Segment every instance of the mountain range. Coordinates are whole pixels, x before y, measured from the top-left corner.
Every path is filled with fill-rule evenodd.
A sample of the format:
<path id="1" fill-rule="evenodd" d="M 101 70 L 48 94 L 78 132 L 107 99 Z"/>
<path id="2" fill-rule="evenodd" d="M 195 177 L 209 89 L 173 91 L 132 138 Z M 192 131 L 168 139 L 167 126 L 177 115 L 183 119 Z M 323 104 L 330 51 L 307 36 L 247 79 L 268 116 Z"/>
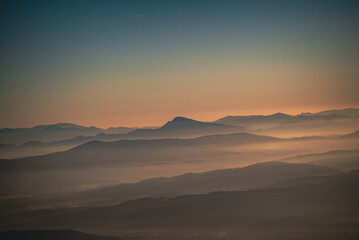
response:
<path id="1" fill-rule="evenodd" d="M 57 151 L 62 151 L 81 144 L 92 141 L 111 141 L 123 139 L 148 139 L 171 138 L 182 138 L 195 137 L 214 134 L 220 134 L 241 132 L 245 132 L 248 130 L 239 126 L 232 126 L 223 124 L 206 122 L 202 122 L 182 117 L 177 117 L 158 128 L 134 129 L 125 128 L 121 128 L 121 131 L 126 131 L 126 133 L 111 133 L 95 128 L 86 128 L 82 127 L 73 131 L 74 127 L 69 128 L 60 128 L 64 125 L 51 125 L 44 128 L 41 126 L 36 127 L 22 131 L 18 134 L 11 135 L 11 133 L 1 134 L 0 132 L 0 141 L 6 142 L 13 141 L 13 139 L 21 139 L 22 141 L 29 138 L 36 139 L 43 139 L 46 137 L 50 137 L 47 139 L 53 139 L 52 133 L 47 130 L 50 126 L 57 129 L 58 133 L 55 137 L 59 138 L 64 137 L 64 134 L 69 134 L 65 136 L 77 135 L 72 138 L 46 142 L 36 140 L 26 141 L 19 146 L 17 145 L 7 143 L 1 145 L 1 153 L 3 158 L 11 158 L 44 154 Z M 39 129 L 45 131 L 46 135 L 40 134 L 32 129 Z M 28 133 L 30 137 L 26 137 Z M 116 130 L 110 130 L 113 132 Z"/>
<path id="2" fill-rule="evenodd" d="M 80 136 L 95 136 L 100 133 L 111 134 L 120 134 L 127 133 L 134 130 L 133 128 L 121 127 L 103 129 L 92 126 L 90 127 L 86 127 L 70 123 L 60 123 L 56 124 L 44 125 L 40 125 L 30 128 L 4 128 L 0 129 L 0 143 L 4 144 L 8 144 L 10 143 L 20 145 L 25 143 L 29 141 L 32 142 L 44 142 L 59 141 L 67 139 L 74 138 Z"/>
<path id="3" fill-rule="evenodd" d="M 0 232 L 0 239 L 97 239 L 178 240 L 191 239 L 262 240 L 301 239 L 316 240 L 359 239 L 359 212 L 358 203 L 359 165 L 358 133 L 359 125 L 359 109 L 344 109 L 294 115 L 280 113 L 264 116 L 229 116 L 213 122 L 203 122 L 179 116 L 159 127 L 138 129 L 120 128 L 103 129 L 62 123 L 23 129 L 0 129 Z M 2 156 L 13 156 L 2 160 Z"/>
<path id="4" fill-rule="evenodd" d="M 359 109 L 351 108 L 346 109 L 324 111 L 317 113 L 304 113 L 296 115 L 290 115 L 279 113 L 265 116 L 263 115 L 241 116 L 228 116 L 217 120 L 213 122 L 203 122 L 183 117 L 177 117 L 158 128 L 129 128 L 123 127 L 103 129 L 92 127 L 85 127 L 68 123 L 64 123 L 48 125 L 41 125 L 30 128 L 20 128 L 14 129 L 6 128 L 0 129 L 0 158 L 16 158 L 28 156 L 41 155 L 58 151 L 62 151 L 87 142 L 94 141 L 114 141 L 124 139 L 147 139 L 170 138 L 183 138 L 194 137 L 217 134 L 223 134 L 244 132 L 268 135 L 282 137 L 294 137 L 310 135 L 333 134 L 341 134 L 356 131 L 359 127 Z"/>
<path id="5" fill-rule="evenodd" d="M 324 111 L 316 113 L 304 113 L 296 115 L 291 115 L 280 113 L 265 116 L 261 115 L 243 116 L 228 116 L 217 120 L 216 122 L 226 124 L 236 125 L 236 124 L 253 129 L 253 133 L 282 137 L 295 137 L 317 135 L 340 134 L 356 131 L 359 127 L 359 109 L 353 108 L 349 108 L 345 109 Z"/>
<path id="6" fill-rule="evenodd" d="M 329 110 L 316 113 L 303 113 L 296 115 L 290 115 L 281 113 L 277 113 L 270 115 L 261 115 L 239 116 L 227 116 L 219 119 L 214 122 L 226 124 L 248 126 L 254 127 L 255 126 L 264 126 L 277 125 L 286 123 L 290 123 L 302 121 L 325 120 L 339 119 L 354 118 L 359 118 L 359 109 L 353 108 L 345 108 L 347 109 L 333 110 Z"/>

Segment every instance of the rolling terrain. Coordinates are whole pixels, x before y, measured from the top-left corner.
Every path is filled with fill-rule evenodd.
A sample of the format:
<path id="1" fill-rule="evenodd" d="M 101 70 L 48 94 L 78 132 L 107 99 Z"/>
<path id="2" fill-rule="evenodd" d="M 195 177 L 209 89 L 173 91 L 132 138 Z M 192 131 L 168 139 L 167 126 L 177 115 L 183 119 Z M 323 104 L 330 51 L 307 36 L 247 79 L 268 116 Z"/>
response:
<path id="1" fill-rule="evenodd" d="M 256 239 L 257 234 L 271 233 L 275 232 L 282 239 L 286 239 L 280 234 L 302 234 L 310 239 L 319 239 L 329 233 L 323 229 L 330 228 L 334 236 L 354 237 L 359 234 L 356 227 L 359 222 L 358 215 L 359 208 L 357 204 L 359 195 L 357 186 L 359 179 L 358 170 L 330 177 L 330 181 L 323 180 L 319 182 L 302 184 L 285 187 L 273 187 L 257 190 L 234 192 L 217 192 L 201 195 L 186 195 L 173 198 L 147 198 L 125 202 L 118 205 L 100 207 L 57 209 L 42 211 L 33 211 L 21 218 L 9 219 L 7 226 L 15 229 L 19 226 L 27 228 L 71 228 L 84 231 L 93 231 L 114 234 L 119 236 L 133 232 L 151 235 L 156 232 L 160 236 L 171 235 L 179 239 L 185 234 L 196 235 L 201 239 L 207 237 L 209 232 L 226 233 L 225 239 L 232 239 L 236 236 L 245 235 Z M 322 231 L 327 234 L 314 236 Z M 216 239 L 213 235 L 210 239 Z"/>
<path id="2" fill-rule="evenodd" d="M 280 113 L 269 115 L 233 116 L 227 116 L 212 122 L 203 122 L 183 117 L 177 117 L 160 127 L 142 128 L 112 127 L 107 129 L 103 129 L 94 127 L 86 127 L 68 123 L 64 123 L 48 125 L 41 125 L 30 128 L 18 128 L 14 129 L 6 128 L 0 129 L 0 158 L 16 158 L 37 155 L 41 155 L 59 151 L 63 151 L 91 141 L 112 141 L 130 139 L 150 139 L 173 138 L 187 138 L 218 134 L 226 134 L 243 132 L 280 137 L 300 137 L 317 135 L 340 134 L 350 133 L 359 129 L 359 110 L 354 108 L 324 111 L 317 113 L 304 113 L 296 115 L 291 115 Z"/>
<path id="3" fill-rule="evenodd" d="M 26 235 L 30 239 L 52 238 L 95 239 L 249 239 L 257 240 L 278 239 L 358 239 L 358 203 L 359 165 L 357 109 L 345 109 L 313 113 L 305 113 L 293 116 L 285 114 L 227 117 L 214 122 L 202 122 L 178 116 L 160 127 L 140 129 L 120 128 L 103 131 L 98 128 L 88 128 L 70 124 L 45 125 L 40 127 L 18 130 L 1 129 L 1 134 L 9 134 L 9 141 L 0 145 L 1 155 L 8 151 L 26 155 L 35 149 L 43 149 L 51 153 L 8 159 L 0 159 L 0 205 L 1 237 L 19 239 Z M 25 140 L 20 144 L 10 142 L 23 134 Z M 28 140 L 25 134 L 34 135 L 34 140 Z M 101 237 L 110 235 L 117 237 Z M 327 130 L 334 127 L 335 131 Z"/>

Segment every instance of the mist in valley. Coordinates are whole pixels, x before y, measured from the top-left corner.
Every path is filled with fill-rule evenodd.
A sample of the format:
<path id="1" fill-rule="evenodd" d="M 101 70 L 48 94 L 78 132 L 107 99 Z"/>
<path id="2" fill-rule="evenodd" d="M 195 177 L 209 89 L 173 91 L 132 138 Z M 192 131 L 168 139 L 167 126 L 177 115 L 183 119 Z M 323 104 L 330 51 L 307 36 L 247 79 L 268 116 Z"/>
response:
<path id="1" fill-rule="evenodd" d="M 293 128 L 291 133 L 287 128 L 287 134 L 295 137 L 282 137 L 256 134 L 252 131 L 257 125 L 246 121 L 246 132 L 237 132 L 237 128 L 212 125 L 186 118 L 176 118 L 171 122 L 170 134 L 161 129 L 163 138 L 158 138 L 156 128 L 146 132 L 146 138 L 124 139 L 123 135 L 113 141 L 89 141 L 66 150 L 42 155 L 0 160 L 1 188 L 0 210 L 3 223 L 0 231 L 42 229 L 71 229 L 93 234 L 145 239 L 187 238 L 206 239 L 233 239 L 247 237 L 251 239 L 281 239 L 292 238 L 325 239 L 343 234 L 348 238 L 357 236 L 356 227 L 359 220 L 356 214 L 357 191 L 359 162 L 359 137 L 356 131 L 333 134 L 331 125 L 327 126 L 328 134 L 303 136 L 297 135 L 297 128 Z M 189 132 L 193 129 L 193 135 L 173 137 L 174 132 Z M 303 120 L 301 127 L 308 123 L 311 128 L 312 121 Z M 352 122 L 359 119 L 354 115 Z M 154 131 L 156 137 L 150 138 Z"/>
<path id="2" fill-rule="evenodd" d="M 315 0 L 307 1 L 255 0 L 190 0 L 90 0 L 63 1 L 1 0 L 0 6 L 0 240 L 283 240 L 359 240 L 359 44 L 359 1 L 345 0 Z"/>

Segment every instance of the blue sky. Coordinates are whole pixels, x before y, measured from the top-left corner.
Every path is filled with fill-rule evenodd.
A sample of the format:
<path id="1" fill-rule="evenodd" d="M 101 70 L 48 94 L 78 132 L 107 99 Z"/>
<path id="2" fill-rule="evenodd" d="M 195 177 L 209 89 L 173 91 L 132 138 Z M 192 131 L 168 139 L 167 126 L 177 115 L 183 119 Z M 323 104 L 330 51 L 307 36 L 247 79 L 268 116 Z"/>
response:
<path id="1" fill-rule="evenodd" d="M 20 126 L 52 122 L 70 121 L 86 125 L 137 125 L 156 124 L 166 120 L 174 115 L 192 116 L 206 120 L 221 114 L 231 113 L 268 112 L 277 108 L 294 112 L 309 108 L 316 109 L 359 105 L 357 94 L 358 82 L 359 2 L 343 0 L 281 1 L 248 0 L 244 1 L 215 0 L 117 1 L 104 0 L 70 1 L 19 1 L 13 0 L 0 2 L 1 33 L 0 48 L 2 53 L 0 57 L 1 99 L 2 126 Z"/>

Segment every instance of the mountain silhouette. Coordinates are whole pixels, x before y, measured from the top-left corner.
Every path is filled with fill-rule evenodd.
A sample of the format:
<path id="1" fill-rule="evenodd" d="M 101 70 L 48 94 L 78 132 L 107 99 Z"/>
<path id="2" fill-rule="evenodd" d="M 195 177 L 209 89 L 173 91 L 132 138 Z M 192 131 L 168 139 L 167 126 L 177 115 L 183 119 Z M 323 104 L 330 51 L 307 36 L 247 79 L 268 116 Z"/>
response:
<path id="1" fill-rule="evenodd" d="M 11 143 L 19 145 L 23 144 L 29 141 L 40 141 L 44 143 L 48 143 L 54 141 L 61 141 L 69 139 L 75 138 L 81 135 L 86 136 L 95 136 L 100 133 L 113 134 L 122 134 L 127 133 L 134 130 L 133 128 L 124 128 L 124 127 L 104 129 L 93 127 L 95 126 L 86 127 L 70 123 L 57 123 L 59 124 L 41 125 L 35 126 L 31 128 L 6 128 L 0 129 L 0 143 L 7 144 Z"/>
<path id="2" fill-rule="evenodd" d="M 176 117 L 171 121 L 169 121 L 161 127 L 156 129 L 137 129 L 121 137 L 124 138 L 155 138 L 178 137 L 194 137 L 207 135 L 240 132 L 246 132 L 249 130 L 241 126 L 233 126 L 224 124 L 208 122 L 203 122 L 183 117 Z"/>
<path id="3" fill-rule="evenodd" d="M 129 184 L 121 184 L 114 186 L 110 186 L 66 195 L 64 200 L 71 202 L 86 202 L 113 203 L 117 203 L 133 199 L 148 197 L 173 197 L 181 195 L 196 194 L 203 194 L 216 191 L 229 191 L 250 190 L 268 187 L 290 179 L 303 177 L 333 175 L 339 173 L 337 170 L 325 167 L 307 164 L 295 164 L 280 162 L 268 162 L 264 163 L 260 163 L 241 168 L 221 169 L 199 173 L 187 173 L 182 175 L 166 178 L 156 178 L 144 180 L 137 183 Z"/>
<path id="4" fill-rule="evenodd" d="M 206 194 L 186 195 L 173 198 L 146 198 L 129 201 L 111 206 L 62 209 L 49 209 L 45 211 L 28 211 L 23 219 L 15 220 L 10 217 L 8 222 L 4 223 L 3 228 L 44 228 L 66 228 L 70 227 L 84 231 L 105 231 L 109 234 L 114 234 L 120 229 L 145 234 L 170 234 L 170 239 L 184 239 L 177 236 L 185 236 L 191 233 L 196 234 L 197 239 L 219 239 L 214 236 L 208 237 L 209 232 L 221 232 L 225 231 L 231 234 L 242 234 L 250 239 L 266 239 L 274 233 L 278 236 L 269 239 L 326 239 L 354 239 L 359 233 L 357 227 L 359 210 L 357 206 L 358 198 L 359 171 L 355 171 L 330 177 L 322 176 L 323 180 L 283 187 L 273 187 L 257 190 L 233 192 L 215 192 Z M 179 231 L 169 232 L 168 229 L 176 229 Z M 241 239 L 236 236 L 228 239 Z M 290 237 L 292 234 L 299 234 L 295 237 Z"/>
<path id="5" fill-rule="evenodd" d="M 240 125 L 251 128 L 256 128 L 262 130 L 270 130 L 273 132 L 267 132 L 270 134 L 276 131 L 281 131 L 289 133 L 293 132 L 313 130 L 320 128 L 324 130 L 332 130 L 336 127 L 340 131 L 344 124 L 352 127 L 348 129 L 358 128 L 359 109 L 353 108 L 346 108 L 348 109 L 331 110 L 314 113 L 304 113 L 296 115 L 291 115 L 280 113 L 269 115 L 236 116 L 227 116 L 214 121 L 220 123 L 234 125 Z M 344 121 L 338 123 L 337 121 Z"/>

